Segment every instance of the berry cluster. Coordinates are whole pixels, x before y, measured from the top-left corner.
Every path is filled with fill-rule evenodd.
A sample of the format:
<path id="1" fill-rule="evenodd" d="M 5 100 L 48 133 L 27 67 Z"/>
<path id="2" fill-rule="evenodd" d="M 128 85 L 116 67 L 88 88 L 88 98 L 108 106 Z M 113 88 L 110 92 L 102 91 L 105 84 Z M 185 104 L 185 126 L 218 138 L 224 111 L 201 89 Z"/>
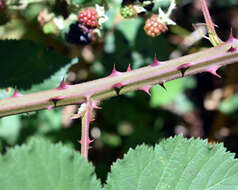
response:
<path id="1" fill-rule="evenodd" d="M 89 8 L 84 10 L 83 10 L 78 13 L 78 19 L 79 23 L 86 26 L 86 27 L 93 28 L 97 28 L 99 26 L 98 19 L 97 11 L 93 8 Z"/>
<path id="2" fill-rule="evenodd" d="M 160 21 L 158 15 L 152 15 L 151 17 L 147 19 L 145 24 L 144 29 L 147 35 L 153 37 L 155 37 L 168 30 L 168 28 L 166 24 Z"/>
<path id="3" fill-rule="evenodd" d="M 147 35 L 151 37 L 155 37 L 168 30 L 167 24 L 168 25 L 175 25 L 176 23 L 172 20 L 169 18 L 171 14 L 172 10 L 176 8 L 176 0 L 170 0 L 170 5 L 166 13 L 160 8 L 158 10 L 158 14 L 154 14 L 150 13 L 152 10 L 154 6 L 154 1 L 152 0 L 123 0 L 121 5 L 120 12 L 121 16 L 125 18 L 128 18 L 140 15 L 145 15 L 143 14 L 149 13 L 148 16 L 146 15 L 147 18 L 145 24 L 144 29 Z"/>
<path id="4" fill-rule="evenodd" d="M 146 13 L 147 11 L 151 11 L 154 6 L 154 4 L 152 0 L 123 0 L 122 3 L 122 5 L 120 9 L 120 13 L 122 17 L 127 18 L 133 17 L 138 15 L 142 15 Z"/>
<path id="5" fill-rule="evenodd" d="M 86 45 L 90 43 L 94 40 L 94 31 L 98 26 L 99 28 L 98 16 L 97 11 L 93 8 L 88 8 L 83 10 L 78 13 L 78 20 L 76 23 L 72 23 L 69 28 L 68 32 L 65 35 L 65 37 L 66 41 L 72 44 L 79 45 Z"/>
<path id="6" fill-rule="evenodd" d="M 127 5 L 120 8 L 120 13 L 122 17 L 127 18 L 133 17 L 137 15 L 137 13 L 133 6 L 131 5 Z"/>

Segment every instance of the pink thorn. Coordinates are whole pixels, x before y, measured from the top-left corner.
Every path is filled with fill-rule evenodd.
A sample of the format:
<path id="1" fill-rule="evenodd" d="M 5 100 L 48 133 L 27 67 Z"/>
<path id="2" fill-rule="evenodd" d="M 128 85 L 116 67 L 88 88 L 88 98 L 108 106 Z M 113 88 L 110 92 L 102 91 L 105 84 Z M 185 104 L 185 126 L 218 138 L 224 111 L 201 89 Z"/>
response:
<path id="1" fill-rule="evenodd" d="M 63 99 L 67 96 L 55 96 L 57 97 L 50 98 L 49 101 L 58 101 Z"/>
<path id="2" fill-rule="evenodd" d="M 145 92 L 149 95 L 151 96 L 150 91 L 150 90 L 152 86 L 150 85 L 148 85 L 139 89 Z"/>
<path id="3" fill-rule="evenodd" d="M 235 42 L 237 42 L 238 40 L 238 39 L 234 38 L 232 30 L 232 28 L 231 28 L 228 40 L 226 42 L 230 43 Z"/>
<path id="4" fill-rule="evenodd" d="M 92 140 L 88 139 L 88 144 L 92 143 L 94 140 Z"/>
<path id="5" fill-rule="evenodd" d="M 213 75 L 219 78 L 223 78 L 218 74 L 217 73 L 217 69 L 218 71 L 219 67 L 213 67 L 208 69 L 204 72 L 208 72 Z"/>
<path id="6" fill-rule="evenodd" d="M 100 109 L 102 108 L 97 106 L 97 101 L 92 101 L 92 108 L 95 109 Z"/>
<path id="7" fill-rule="evenodd" d="M 47 110 L 50 111 L 53 107 L 54 106 L 47 106 Z"/>
<path id="8" fill-rule="evenodd" d="M 113 67 L 112 73 L 108 76 L 111 77 L 118 76 L 122 74 L 122 72 L 117 71 L 115 65 Z M 120 82 L 122 83 L 118 83 L 112 86 L 114 88 L 120 88 L 126 85 L 128 83 L 124 82 Z"/>
<path id="9" fill-rule="evenodd" d="M 231 46 L 227 51 L 227 52 L 232 53 L 238 50 L 238 48 L 235 48 Z"/>
<path id="10" fill-rule="evenodd" d="M 161 63 L 157 58 L 156 53 L 154 56 L 154 59 L 151 65 L 152 66 L 157 66 L 161 64 Z"/>
<path id="11" fill-rule="evenodd" d="M 122 73 L 116 70 L 116 68 L 115 64 L 114 64 L 112 72 L 109 76 L 109 77 L 118 76 L 122 74 Z"/>
<path id="12" fill-rule="evenodd" d="M 12 96 L 10 97 L 17 97 L 24 96 L 18 92 L 16 86 L 14 89 L 14 92 Z"/>
<path id="13" fill-rule="evenodd" d="M 56 107 L 57 100 L 58 101 L 63 99 L 67 96 L 55 96 L 57 97 L 50 98 L 49 101 L 53 102 Z"/>
<path id="14" fill-rule="evenodd" d="M 181 73 L 183 78 L 185 73 L 185 72 L 191 65 L 191 63 L 187 63 L 180 65 L 177 67 L 177 71 L 178 69 Z"/>
<path id="15" fill-rule="evenodd" d="M 92 140 L 88 139 L 88 144 L 92 143 L 94 140 Z M 81 143 L 79 144 L 82 144 L 82 140 L 81 140 L 77 142 Z"/>
<path id="16" fill-rule="evenodd" d="M 69 88 L 71 85 L 66 84 L 64 78 L 63 78 L 60 84 L 56 89 L 60 90 Z"/>
<path id="17" fill-rule="evenodd" d="M 126 72 L 130 72 L 131 71 L 131 67 L 130 64 L 129 64 Z"/>

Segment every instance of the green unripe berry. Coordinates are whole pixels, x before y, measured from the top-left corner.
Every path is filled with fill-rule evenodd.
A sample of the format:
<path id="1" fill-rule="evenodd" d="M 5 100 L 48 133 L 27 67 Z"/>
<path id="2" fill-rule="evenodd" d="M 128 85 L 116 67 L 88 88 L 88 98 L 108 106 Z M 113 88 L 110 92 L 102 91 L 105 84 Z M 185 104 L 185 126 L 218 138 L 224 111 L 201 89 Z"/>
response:
<path id="1" fill-rule="evenodd" d="M 123 18 L 128 18 L 133 17 L 137 15 L 135 10 L 134 10 L 132 6 L 124 6 L 120 8 L 120 13 Z"/>

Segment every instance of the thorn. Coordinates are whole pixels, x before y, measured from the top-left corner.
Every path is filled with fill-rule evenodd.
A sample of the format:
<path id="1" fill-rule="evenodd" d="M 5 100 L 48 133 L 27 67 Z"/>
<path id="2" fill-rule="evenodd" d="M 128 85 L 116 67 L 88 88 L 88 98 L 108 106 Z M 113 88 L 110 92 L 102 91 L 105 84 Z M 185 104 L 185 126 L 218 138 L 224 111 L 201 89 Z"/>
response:
<path id="1" fill-rule="evenodd" d="M 119 94 L 120 89 L 118 90 L 116 90 L 116 88 L 121 88 L 122 87 L 126 85 L 126 82 L 123 82 L 115 84 L 111 87 L 115 88 L 117 94 L 118 96 Z M 109 76 L 109 77 L 118 76 L 122 74 L 121 72 L 117 71 L 115 66 L 114 64 L 112 72 Z"/>
<path id="2" fill-rule="evenodd" d="M 178 69 L 181 73 L 183 78 L 185 75 L 186 70 L 192 65 L 190 63 L 186 63 L 181 65 L 180 64 L 177 68 L 177 71 Z"/>
<path id="3" fill-rule="evenodd" d="M 69 88 L 71 85 L 66 84 L 64 78 L 63 78 L 60 84 L 56 89 L 60 90 Z"/>
<path id="4" fill-rule="evenodd" d="M 92 140 L 88 139 L 88 144 L 92 143 L 94 140 Z M 82 140 L 81 140 L 79 141 L 77 142 L 81 144 L 82 144 Z"/>
<path id="5" fill-rule="evenodd" d="M 150 91 L 150 90 L 152 86 L 150 85 L 148 85 L 139 89 L 145 92 L 150 96 L 151 96 Z"/>
<path id="6" fill-rule="evenodd" d="M 102 108 L 97 106 L 98 102 L 94 100 L 92 102 L 92 108 L 95 109 L 100 109 Z"/>
<path id="7" fill-rule="evenodd" d="M 237 39 L 233 36 L 233 32 L 231 27 L 230 32 L 230 33 L 227 41 L 225 42 L 231 43 L 237 41 L 238 41 L 238 39 Z"/>
<path id="8" fill-rule="evenodd" d="M 232 53 L 238 50 L 238 48 L 235 48 L 231 46 L 228 50 L 225 51 L 231 53 Z"/>
<path id="9" fill-rule="evenodd" d="M 218 65 L 217 67 L 213 67 L 206 70 L 205 72 L 208 72 L 213 75 L 219 78 L 223 78 L 218 74 L 217 73 L 218 68 L 219 69 Z"/>
<path id="10" fill-rule="evenodd" d="M 131 67 L 130 64 L 129 64 L 126 72 L 130 72 L 131 71 Z"/>
<path id="11" fill-rule="evenodd" d="M 167 91 L 167 90 L 164 84 L 166 82 L 164 81 L 163 81 L 160 83 L 159 84 L 163 89 Z"/>
<path id="12" fill-rule="evenodd" d="M 151 67 L 152 66 L 157 66 L 161 64 L 161 63 L 157 58 L 157 56 L 155 52 L 153 63 L 152 61 Z"/>
<path id="13" fill-rule="evenodd" d="M 17 97 L 24 96 L 22 94 L 18 92 L 16 86 L 15 86 L 13 95 L 10 97 Z"/>
<path id="14" fill-rule="evenodd" d="M 114 87 L 114 88 L 115 91 L 118 97 L 120 94 L 121 87 L 116 87 L 118 86 Z"/>
<path id="15" fill-rule="evenodd" d="M 122 74 L 122 73 L 116 70 L 116 68 L 115 64 L 114 64 L 112 72 L 109 76 L 109 77 L 118 76 Z"/>
<path id="16" fill-rule="evenodd" d="M 56 105 L 57 101 L 61 100 L 65 98 L 65 96 L 58 96 L 56 97 L 50 98 L 49 101 L 53 102 L 55 107 L 56 107 Z"/>

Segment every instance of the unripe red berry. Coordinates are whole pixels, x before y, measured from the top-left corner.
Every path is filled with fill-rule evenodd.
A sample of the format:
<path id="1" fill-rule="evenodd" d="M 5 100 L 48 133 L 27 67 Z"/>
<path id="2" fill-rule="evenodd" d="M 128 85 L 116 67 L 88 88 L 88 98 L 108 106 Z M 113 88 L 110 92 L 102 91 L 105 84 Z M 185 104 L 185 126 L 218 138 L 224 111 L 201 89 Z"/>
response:
<path id="1" fill-rule="evenodd" d="M 98 15 L 96 9 L 92 8 L 88 8 L 83 10 L 78 13 L 78 20 L 79 24 L 85 25 L 86 26 L 90 28 L 97 28 L 99 26 L 98 19 Z"/>
<path id="2" fill-rule="evenodd" d="M 145 24 L 144 29 L 147 35 L 153 37 L 155 37 L 168 30 L 168 29 L 165 23 L 161 22 L 159 19 L 158 15 L 152 15 L 151 17 L 147 19 Z"/>

